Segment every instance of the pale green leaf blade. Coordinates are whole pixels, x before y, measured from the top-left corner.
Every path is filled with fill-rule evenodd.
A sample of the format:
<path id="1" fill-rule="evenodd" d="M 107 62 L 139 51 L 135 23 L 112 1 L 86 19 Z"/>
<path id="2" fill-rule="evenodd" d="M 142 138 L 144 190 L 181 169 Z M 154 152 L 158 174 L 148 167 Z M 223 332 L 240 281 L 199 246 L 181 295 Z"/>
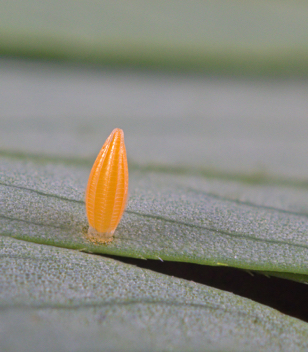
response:
<path id="1" fill-rule="evenodd" d="M 112 70 L 48 63 L 13 60 L 0 60 L 1 115 L 0 122 L 0 153 L 34 154 L 38 156 L 56 157 L 70 163 L 77 158 L 87 159 L 89 165 L 93 162 L 106 138 L 115 127 L 123 128 L 130 165 L 135 164 L 149 168 L 156 166 L 163 170 L 181 173 L 196 169 L 207 176 L 255 183 L 260 182 L 289 185 L 307 186 L 308 165 L 307 160 L 308 141 L 306 133 L 308 129 L 308 85 L 306 80 L 241 80 L 233 78 L 217 78 L 200 75 L 170 74 L 163 72 Z"/>
<path id="2" fill-rule="evenodd" d="M 84 192 L 90 168 L 82 165 L 67 165 L 56 162 L 1 158 L 1 199 L 5 199 L 6 205 L 1 208 L 1 234 L 31 241 L 70 248 L 77 248 L 93 252 L 135 257 L 189 262 L 212 265 L 224 265 L 253 270 L 285 272 L 307 274 L 308 252 L 307 234 L 308 230 L 307 188 L 302 188 L 267 185 L 258 185 L 186 175 L 179 175 L 132 169 L 130 175 L 130 197 L 126 211 L 115 234 L 115 240 L 109 245 L 92 244 L 86 237 L 88 227 L 85 213 Z M 285 196 L 281 202 L 281 194 Z"/>
<path id="3" fill-rule="evenodd" d="M 133 351 L 140 350 L 159 351 L 163 350 L 192 351 L 212 351 L 230 350 L 243 351 L 248 350 L 253 351 L 301 351 L 308 348 L 308 331 L 307 324 L 244 298 L 196 283 L 167 276 L 121 263 L 110 259 L 55 247 L 34 244 L 5 237 L 0 237 L 0 263 L 3 273 L 0 278 L 0 350 L 45 351 L 83 351 L 112 350 Z"/>
<path id="4" fill-rule="evenodd" d="M 270 1 L 246 2 L 238 1 L 226 2 L 222 0 L 216 1 L 150 1 L 134 0 L 129 2 L 68 0 L 63 1 L 53 0 L 44 1 L 32 0 L 25 1 L 20 0 L 12 2 L 1 2 L 0 7 L 0 54 L 18 55 L 27 57 L 61 59 L 117 65 L 130 65 L 176 69 L 203 70 L 212 74 L 215 72 L 249 74 L 284 74 L 307 75 L 308 37 L 308 27 L 307 23 L 308 5 L 302 1 Z"/>

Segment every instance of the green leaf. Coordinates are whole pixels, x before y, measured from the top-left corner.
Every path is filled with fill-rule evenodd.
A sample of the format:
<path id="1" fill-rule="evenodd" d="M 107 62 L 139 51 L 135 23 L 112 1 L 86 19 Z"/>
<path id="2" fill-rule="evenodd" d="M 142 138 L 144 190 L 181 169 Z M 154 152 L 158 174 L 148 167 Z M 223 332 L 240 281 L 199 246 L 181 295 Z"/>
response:
<path id="1" fill-rule="evenodd" d="M 194 1 L 192 5 L 188 0 L 160 2 L 136 0 L 128 2 L 68 0 L 58 1 L 17 0 L 13 2 L 1 2 L 0 7 L 0 53 L 8 55 L 71 60 L 77 61 L 103 63 L 111 65 L 133 65 L 159 68 L 201 70 L 211 73 L 264 74 L 307 75 L 308 39 L 308 27 L 307 22 L 308 6 L 306 2 L 296 1 L 291 2 L 271 1 L 246 2 L 238 1 Z"/>
<path id="2" fill-rule="evenodd" d="M 116 231 L 114 241 L 107 245 L 92 244 L 86 237 L 88 225 L 85 213 L 84 192 L 90 168 L 80 165 L 66 165 L 50 161 L 42 162 L 10 158 L 1 158 L 1 198 L 6 200 L 6 207 L 1 210 L 0 234 L 35 242 L 85 250 L 90 252 L 103 253 L 141 258 L 147 258 L 188 262 L 212 265 L 224 265 L 253 270 L 308 274 L 308 254 L 307 247 L 308 219 L 307 188 L 302 188 L 252 184 L 193 176 L 172 174 L 165 172 L 157 172 L 131 168 L 130 177 L 130 196 L 127 209 Z"/>
<path id="3" fill-rule="evenodd" d="M 48 244 L 91 252 L 108 253 L 136 257 L 186 261 L 216 265 L 230 265 L 303 282 L 307 282 L 307 162 L 307 102 L 304 83 L 219 81 L 195 78 L 132 74 L 61 68 L 56 66 L 3 61 L 1 73 L 3 99 L 0 122 L 0 231 L 4 265 L 0 279 L 0 341 L 2 350 L 69 350 L 181 350 L 242 350 L 307 350 L 307 324 L 231 294 L 125 265 L 87 253 L 42 245 Z M 87 223 L 84 206 L 84 192 L 91 165 L 104 140 L 113 127 L 123 127 L 130 161 L 130 201 L 111 245 L 97 246 L 86 240 Z"/>
<path id="4" fill-rule="evenodd" d="M 2 268 L 0 279 L 0 347 L 2 351 L 10 350 L 27 351 L 81 351 L 114 350 L 129 351 L 144 350 L 159 351 L 163 350 L 192 351 L 213 351 L 231 350 L 242 351 L 250 350 L 275 351 L 301 351 L 308 348 L 308 329 L 307 324 L 249 300 L 213 288 L 127 265 L 110 259 L 55 247 L 39 245 L 5 237 L 0 237 L 0 264 Z"/>

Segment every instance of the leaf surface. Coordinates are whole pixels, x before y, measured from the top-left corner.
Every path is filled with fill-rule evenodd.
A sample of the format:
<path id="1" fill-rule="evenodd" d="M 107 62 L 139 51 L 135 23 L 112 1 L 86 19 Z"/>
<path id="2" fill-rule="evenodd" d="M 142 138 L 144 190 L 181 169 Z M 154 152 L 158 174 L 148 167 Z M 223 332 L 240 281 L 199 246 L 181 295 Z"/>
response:
<path id="1" fill-rule="evenodd" d="M 121 263 L 115 260 L 50 246 L 39 245 L 5 237 L 0 237 L 0 263 L 3 273 L 0 278 L 0 347 L 4 352 L 9 346 L 11 350 L 34 351 L 53 351 L 57 348 L 62 351 L 95 351 L 99 349 L 128 351 L 137 350 L 186 350 L 202 351 L 206 345 L 208 351 L 235 350 L 239 351 L 252 350 L 277 351 L 301 351 L 307 348 L 308 334 L 307 324 L 244 298 L 196 283 L 167 276 Z"/>
<path id="2" fill-rule="evenodd" d="M 261 185 L 250 185 L 237 182 L 193 176 L 134 170 L 130 174 L 130 197 L 126 211 L 116 231 L 114 241 L 107 245 L 101 245 L 90 242 L 86 237 L 88 227 L 83 199 L 89 168 L 84 166 L 69 166 L 51 162 L 42 163 L 6 158 L 1 158 L 1 199 L 5 199 L 6 205 L 1 211 L 1 234 L 30 241 L 70 248 L 76 248 L 93 252 L 135 257 L 189 262 L 212 265 L 224 265 L 253 270 L 288 272 L 308 275 L 308 246 L 307 239 L 308 227 L 307 190 L 289 187 Z"/>
<path id="3" fill-rule="evenodd" d="M 307 324 L 252 302 L 218 290 L 154 273 L 76 250 L 135 257 L 190 262 L 213 265 L 228 265 L 307 283 L 307 137 L 307 104 L 305 83 L 265 82 L 212 81 L 204 78 L 160 76 L 71 69 L 56 66 L 4 62 L 0 82 L 3 96 L 0 125 L 0 234 L 3 270 L 0 280 L 0 329 L 5 345 L 0 349 L 34 350 L 101 350 L 102 338 L 107 349 L 120 350 L 168 349 L 201 350 L 207 345 L 209 350 L 261 350 L 294 351 L 307 349 Z M 84 207 L 84 193 L 90 169 L 96 153 L 113 127 L 124 128 L 130 164 L 130 198 L 127 209 L 111 244 L 98 246 L 86 240 L 87 224 Z"/>

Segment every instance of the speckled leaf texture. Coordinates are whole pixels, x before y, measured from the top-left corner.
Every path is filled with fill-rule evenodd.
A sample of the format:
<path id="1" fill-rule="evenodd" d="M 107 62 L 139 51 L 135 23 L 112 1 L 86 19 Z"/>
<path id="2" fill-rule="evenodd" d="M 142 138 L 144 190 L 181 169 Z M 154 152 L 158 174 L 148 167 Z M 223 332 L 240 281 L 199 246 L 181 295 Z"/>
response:
<path id="1" fill-rule="evenodd" d="M 25 242 L 6 237 L 0 237 L 0 264 L 2 272 L 0 279 L 0 351 L 110 351 L 239 351 L 255 351 L 303 351 L 308 348 L 308 331 L 307 324 L 249 300 L 206 286 L 156 273 L 109 259 L 65 249 Z"/>
<path id="2" fill-rule="evenodd" d="M 81 249 L 91 252 L 120 255 L 125 256 L 189 262 L 213 265 L 225 265 L 254 270 L 308 274 L 308 243 L 307 239 L 308 227 L 308 190 L 294 187 L 244 184 L 240 182 L 193 176 L 143 170 L 131 168 L 130 175 L 130 195 L 128 204 L 122 220 L 114 235 L 115 240 L 107 245 L 92 244 L 85 236 L 88 226 L 85 213 L 84 192 L 90 168 L 82 165 L 65 165 L 57 162 L 28 160 L 17 158 L 2 157 L 0 162 L 1 172 L 1 199 L 5 200 L 5 205 L 1 210 L 1 234 L 24 240 L 70 248 Z"/>
<path id="3" fill-rule="evenodd" d="M 244 2 L 207 1 L 189 2 L 122 2 L 60 1 L 23 1 L 0 3 L 0 54 L 33 57 L 72 59 L 78 61 L 187 70 L 186 73 L 133 70 L 60 64 L 55 62 L 35 62 L 0 58 L 0 352 L 163 351 L 308 351 L 308 324 L 248 299 L 204 285 L 143 269 L 104 256 L 116 255 L 118 259 L 128 257 L 200 264 L 197 270 L 206 270 L 206 266 L 228 266 L 304 283 L 308 282 L 308 117 L 307 81 L 293 78 L 307 73 L 307 3 L 274 1 Z M 124 130 L 129 166 L 129 198 L 126 210 L 110 245 L 92 244 L 85 236 L 88 228 L 84 200 L 88 176 L 96 156 L 110 132 L 117 127 Z M 223 73 L 281 75 L 278 80 L 226 77 Z M 294 75 L 285 81 L 281 76 Z M 206 77 L 200 71 L 212 73 Z"/>

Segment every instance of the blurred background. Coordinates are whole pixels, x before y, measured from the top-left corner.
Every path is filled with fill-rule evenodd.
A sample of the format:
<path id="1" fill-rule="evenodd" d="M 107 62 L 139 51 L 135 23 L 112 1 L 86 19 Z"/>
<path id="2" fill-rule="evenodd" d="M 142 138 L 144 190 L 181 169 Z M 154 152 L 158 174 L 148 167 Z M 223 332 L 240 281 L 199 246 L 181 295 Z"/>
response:
<path id="1" fill-rule="evenodd" d="M 270 0 L 249 1 L 235 0 L 120 1 L 74 0 L 16 0 L 0 2 L 0 155 L 19 153 L 60 158 L 76 158 L 93 160 L 112 129 L 118 126 L 124 130 L 129 162 L 135 165 L 173 168 L 200 169 L 205 172 L 229 175 L 254 175 L 296 180 L 307 180 L 308 170 L 308 20 L 308 1 Z"/>

